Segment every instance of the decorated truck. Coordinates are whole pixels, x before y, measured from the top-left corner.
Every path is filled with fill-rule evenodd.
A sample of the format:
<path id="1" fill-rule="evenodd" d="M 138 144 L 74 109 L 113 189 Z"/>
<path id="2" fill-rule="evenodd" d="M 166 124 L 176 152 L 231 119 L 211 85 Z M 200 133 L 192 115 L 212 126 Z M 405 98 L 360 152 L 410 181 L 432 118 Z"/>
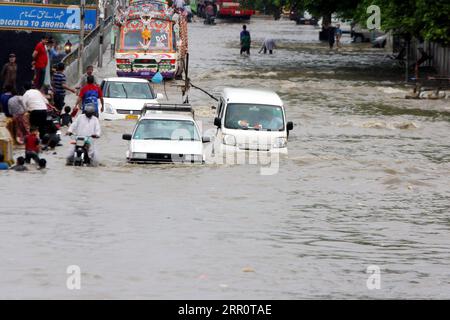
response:
<path id="1" fill-rule="evenodd" d="M 165 0 L 129 0 L 126 6 L 116 8 L 115 23 L 117 27 L 118 37 L 115 50 L 117 76 L 145 78 L 150 79 L 159 71 L 164 78 L 169 79 L 181 76 L 185 65 L 188 48 L 188 40 L 187 21 L 185 15 L 174 12 Z"/>

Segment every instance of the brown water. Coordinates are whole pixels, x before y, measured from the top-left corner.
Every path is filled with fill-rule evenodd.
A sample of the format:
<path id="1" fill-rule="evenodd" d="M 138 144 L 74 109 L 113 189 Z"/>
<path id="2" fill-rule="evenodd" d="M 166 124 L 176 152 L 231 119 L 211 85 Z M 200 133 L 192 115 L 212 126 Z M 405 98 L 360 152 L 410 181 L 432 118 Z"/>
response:
<path id="1" fill-rule="evenodd" d="M 240 24 L 220 23 L 215 26 L 205 26 L 200 22 L 190 24 L 191 79 L 194 84 L 212 92 L 218 92 L 223 86 L 262 87 L 274 89 L 285 102 L 288 118 L 296 124 L 289 141 L 289 156 L 281 160 L 279 173 L 263 177 L 256 165 L 154 166 L 127 165 L 125 161 L 126 142 L 121 140 L 121 134 L 132 130 L 133 122 L 102 122 L 104 135 L 98 142 L 103 166 L 98 168 L 64 167 L 65 145 L 54 155 L 47 152 L 48 172 L 1 173 L 0 242 L 0 298 L 76 298 L 225 299 L 372 298 L 450 298 L 450 141 L 450 110 L 448 101 L 403 100 L 408 91 L 401 83 L 402 76 L 382 50 L 347 43 L 340 52 L 330 53 L 325 44 L 317 42 L 317 30 L 309 26 L 296 26 L 293 22 L 253 19 L 249 25 L 255 45 L 251 57 L 240 57 L 238 46 Z M 192 91 L 190 97 L 207 130 L 212 128 L 211 99 L 199 91 Z M 66 267 L 77 264 L 82 270 L 81 291 L 66 289 Z M 381 270 L 381 290 L 368 290 L 366 267 L 377 264 Z M 267 34 L 278 40 L 279 47 L 273 56 L 257 54 L 259 44 Z M 172 84 L 166 87 L 171 101 L 181 102 Z M 99 72 L 103 76 L 113 76 L 114 72 L 110 64 Z"/>

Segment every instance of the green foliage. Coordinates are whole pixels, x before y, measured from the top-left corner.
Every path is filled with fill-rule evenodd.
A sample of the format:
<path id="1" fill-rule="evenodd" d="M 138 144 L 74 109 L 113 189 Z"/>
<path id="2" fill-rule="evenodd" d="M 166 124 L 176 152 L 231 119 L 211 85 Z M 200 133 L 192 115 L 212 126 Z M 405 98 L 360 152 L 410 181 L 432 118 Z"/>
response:
<path id="1" fill-rule="evenodd" d="M 272 13 L 284 6 L 286 8 L 300 8 L 305 10 L 318 17 L 322 16 L 328 19 L 332 13 L 336 13 L 343 18 L 353 18 L 364 26 L 369 15 L 366 11 L 369 6 L 373 4 L 379 6 L 381 10 L 381 28 L 386 31 L 390 30 L 400 33 L 432 41 L 438 42 L 445 45 L 450 45 L 450 0 L 337 0 L 256 0 L 252 1 L 248 0 L 241 0 L 242 3 L 257 10 L 264 11 L 267 13 Z"/>
<path id="2" fill-rule="evenodd" d="M 397 33 L 437 42 L 446 45 L 450 45 L 450 2 L 447 0 L 362 0 L 359 4 L 355 15 L 359 23 L 364 24 L 369 15 L 366 13 L 366 9 L 369 5 L 374 4 L 379 6 L 381 10 L 381 26 L 383 30 L 390 30 Z"/>

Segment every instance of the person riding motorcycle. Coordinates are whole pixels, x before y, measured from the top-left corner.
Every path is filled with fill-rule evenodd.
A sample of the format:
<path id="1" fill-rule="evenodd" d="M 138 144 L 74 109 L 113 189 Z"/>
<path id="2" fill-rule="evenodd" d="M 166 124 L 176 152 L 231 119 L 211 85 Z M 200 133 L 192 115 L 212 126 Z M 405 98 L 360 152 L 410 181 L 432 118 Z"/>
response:
<path id="1" fill-rule="evenodd" d="M 85 112 L 78 117 L 71 125 L 68 130 L 66 134 L 87 137 L 89 142 L 88 153 L 91 165 L 96 165 L 98 162 L 96 150 L 95 145 L 90 138 L 99 138 L 101 134 L 101 130 L 100 123 L 98 119 L 95 115 L 96 110 L 95 105 L 91 104 L 87 104 L 85 107 Z M 73 160 L 73 147 L 69 156 L 67 159 L 67 163 L 70 164 Z"/>
<path id="2" fill-rule="evenodd" d="M 211 2 L 208 2 L 206 7 L 205 10 L 205 17 L 206 15 L 205 23 L 208 24 L 215 24 L 215 15 L 214 8 Z"/>

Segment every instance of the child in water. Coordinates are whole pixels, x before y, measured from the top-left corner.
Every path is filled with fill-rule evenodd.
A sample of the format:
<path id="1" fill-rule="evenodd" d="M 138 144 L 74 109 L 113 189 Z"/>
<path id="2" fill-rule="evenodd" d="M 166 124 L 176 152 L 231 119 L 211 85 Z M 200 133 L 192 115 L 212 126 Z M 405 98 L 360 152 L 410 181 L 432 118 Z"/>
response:
<path id="1" fill-rule="evenodd" d="M 72 122 L 72 117 L 70 113 L 71 113 L 71 107 L 69 106 L 65 106 L 64 109 L 64 114 L 61 115 L 61 126 L 65 126 L 69 127 Z"/>

